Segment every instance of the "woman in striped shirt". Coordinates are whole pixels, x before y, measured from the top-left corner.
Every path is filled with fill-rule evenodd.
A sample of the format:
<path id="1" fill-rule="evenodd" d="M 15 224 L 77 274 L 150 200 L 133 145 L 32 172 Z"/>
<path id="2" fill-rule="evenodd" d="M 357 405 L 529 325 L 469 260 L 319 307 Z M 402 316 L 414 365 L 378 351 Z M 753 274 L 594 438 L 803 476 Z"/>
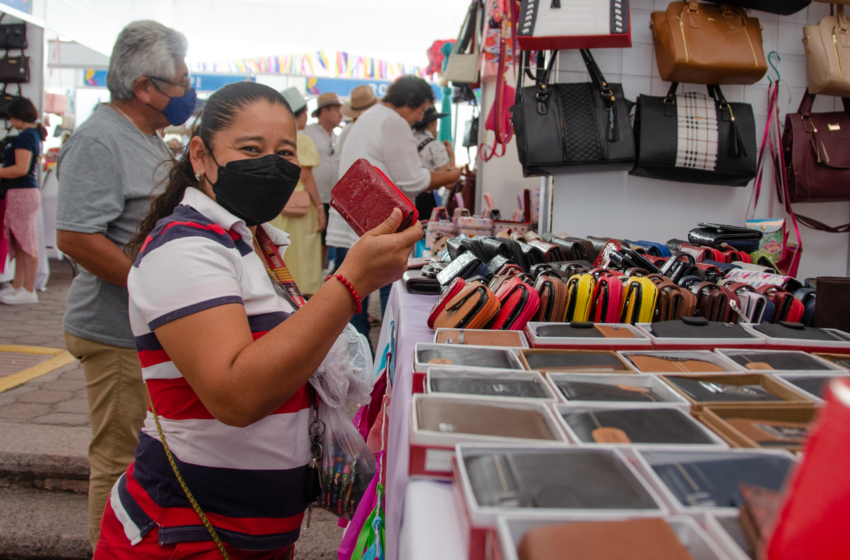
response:
<path id="1" fill-rule="evenodd" d="M 207 100 L 198 130 L 182 160 L 173 167 L 165 192 L 157 199 L 130 248 L 136 259 L 128 278 L 131 323 L 151 403 L 133 463 L 115 485 L 104 515 L 95 558 L 185 558 L 229 556 L 255 559 L 290 558 L 307 504 L 306 483 L 314 395 L 307 383 L 356 309 L 358 294 L 367 294 L 402 276 L 410 250 L 422 234 L 419 224 L 396 234 L 401 214 L 397 209 L 385 223 L 362 237 L 339 270 L 340 278 L 329 281 L 304 306 L 295 287 L 279 277 L 285 270 L 263 255 L 283 256 L 289 235 L 263 223 L 279 213 L 298 180 L 295 121 L 286 100 L 271 87 L 243 81 L 220 89 Z"/>

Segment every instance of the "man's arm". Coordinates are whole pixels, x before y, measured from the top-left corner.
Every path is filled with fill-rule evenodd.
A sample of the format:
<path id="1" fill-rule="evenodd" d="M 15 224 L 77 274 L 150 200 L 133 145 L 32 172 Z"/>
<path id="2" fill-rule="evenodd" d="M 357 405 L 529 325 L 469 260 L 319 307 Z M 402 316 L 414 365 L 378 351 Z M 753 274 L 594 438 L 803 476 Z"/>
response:
<path id="1" fill-rule="evenodd" d="M 123 287 L 127 286 L 127 277 L 132 265 L 130 258 L 119 248 L 101 233 L 84 233 L 62 230 L 57 230 L 57 245 L 60 251 L 72 258 L 78 264 L 94 275 L 103 280 Z"/>

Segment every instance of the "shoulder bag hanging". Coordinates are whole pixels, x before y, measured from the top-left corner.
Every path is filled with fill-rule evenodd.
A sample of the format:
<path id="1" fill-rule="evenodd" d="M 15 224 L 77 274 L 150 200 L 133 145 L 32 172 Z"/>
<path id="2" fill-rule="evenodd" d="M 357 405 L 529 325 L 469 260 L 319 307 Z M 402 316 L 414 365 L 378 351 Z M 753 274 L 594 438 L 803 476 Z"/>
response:
<path id="1" fill-rule="evenodd" d="M 603 48 L 627 48 L 632 46 L 630 21 L 629 0 L 556 0 L 552 1 L 530 0 L 522 0 L 518 18 L 517 40 L 521 49 L 528 51 Z"/>
<path id="2" fill-rule="evenodd" d="M 464 23 L 459 34 L 453 51 L 449 56 L 444 74 L 444 78 L 455 85 L 462 84 L 474 84 L 480 82 L 480 38 L 478 30 L 478 22 L 479 14 L 483 9 L 480 0 L 474 0 L 470 6 Z"/>
<path id="3" fill-rule="evenodd" d="M 28 48 L 27 35 L 27 27 L 24 21 L 19 23 L 0 23 L 0 49 L 24 49 Z M 0 22 L 7 15 L 3 13 L 0 17 Z"/>
<path id="4" fill-rule="evenodd" d="M 745 9 L 713 4 L 701 4 L 694 0 L 672 2 L 664 12 L 658 11 L 651 14 L 651 27 L 659 72 L 663 81 L 711 85 L 724 85 L 733 84 L 748 85 L 756 83 L 765 75 L 767 68 L 759 20 L 748 16 Z"/>
<path id="5" fill-rule="evenodd" d="M 761 11 L 781 15 L 790 15 L 801 11 L 811 4 L 811 0 L 708 0 L 711 2 L 731 6 Z M 814 0 L 817 1 L 826 1 L 824 0 Z"/>
<path id="6" fill-rule="evenodd" d="M 490 130 L 496 134 L 492 146 L 487 145 L 486 140 L 480 144 L 478 152 L 483 161 L 488 161 L 494 157 L 500 157 L 504 156 L 507 145 L 513 137 L 513 126 L 511 121 L 510 110 L 515 93 L 514 87 L 507 85 L 505 74 L 506 70 L 505 53 L 507 46 L 504 37 L 500 41 L 500 53 L 494 103 L 491 107 L 485 125 L 485 131 Z"/>
<path id="7" fill-rule="evenodd" d="M 514 127 L 517 135 L 517 147 L 524 176 L 543 174 L 631 170 L 635 159 L 635 144 L 630 121 L 630 112 L 634 103 L 625 99 L 621 85 L 607 82 L 589 50 L 580 50 L 592 82 L 560 84 L 549 84 L 558 51 L 552 52 L 547 66 L 544 69 L 545 52 L 538 52 L 536 86 L 522 87 L 523 74 L 531 75 L 527 67 L 531 53 L 524 53 L 516 97 L 516 103 L 511 109 Z"/>
<path id="8" fill-rule="evenodd" d="M 0 83 L 14 83 L 18 84 L 23 83 L 29 83 L 30 77 L 30 72 L 29 57 L 24 56 L 10 57 L 7 52 L 7 57 L 0 58 Z"/>
<path id="9" fill-rule="evenodd" d="M 752 106 L 744 103 L 730 103 L 724 97 L 719 86 L 708 86 L 709 96 L 693 92 L 677 94 L 678 83 L 673 83 L 666 97 L 639 95 L 635 120 L 635 137 L 637 152 L 637 163 L 631 175 L 680 182 L 744 187 L 756 176 L 757 163 L 755 120 Z"/>
<path id="10" fill-rule="evenodd" d="M 823 18 L 819 24 L 805 26 L 803 41 L 806 53 L 808 88 L 810 93 L 843 97 L 850 97 L 850 28 L 850 24 L 846 18 L 844 6 L 839 5 L 835 14 Z"/>
<path id="11" fill-rule="evenodd" d="M 7 84 L 3 84 L 2 90 L 0 90 L 0 119 L 8 120 L 7 106 L 13 101 L 21 97 L 21 89 L 20 84 L 17 84 L 17 93 L 10 93 L 6 91 L 7 87 Z"/>

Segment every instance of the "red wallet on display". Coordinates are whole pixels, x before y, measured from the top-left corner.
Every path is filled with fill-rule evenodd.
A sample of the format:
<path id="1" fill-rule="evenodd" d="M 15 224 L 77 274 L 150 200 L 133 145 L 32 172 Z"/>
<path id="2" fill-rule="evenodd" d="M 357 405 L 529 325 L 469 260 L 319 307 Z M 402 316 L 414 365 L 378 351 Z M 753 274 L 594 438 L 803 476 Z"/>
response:
<path id="1" fill-rule="evenodd" d="M 354 163 L 332 189 L 330 205 L 336 209 L 354 231 L 359 236 L 383 223 L 391 214 L 394 208 L 398 207 L 403 213 L 402 221 L 397 231 L 402 231 L 408 228 L 419 218 L 417 210 L 410 199 L 399 189 L 377 168 L 372 165 L 365 159 L 361 158 Z"/>
<path id="2" fill-rule="evenodd" d="M 451 299 L 452 299 L 462 291 L 466 285 L 464 278 L 456 277 L 445 289 L 437 303 L 432 308 L 427 323 L 429 328 L 435 328 L 434 323 L 437 318 Z"/>
<path id="3" fill-rule="evenodd" d="M 514 277 L 500 285 L 496 294 L 501 304 L 501 310 L 487 327 L 494 330 L 523 330 L 530 319 L 534 317 L 540 305 L 539 296 L 535 290 L 518 278 Z"/>

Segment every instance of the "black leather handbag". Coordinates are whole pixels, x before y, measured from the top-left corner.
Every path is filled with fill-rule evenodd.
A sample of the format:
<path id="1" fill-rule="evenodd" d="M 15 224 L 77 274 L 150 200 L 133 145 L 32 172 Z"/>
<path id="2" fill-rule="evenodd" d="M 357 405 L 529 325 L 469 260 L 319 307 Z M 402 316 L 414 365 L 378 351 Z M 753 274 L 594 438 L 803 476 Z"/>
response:
<path id="1" fill-rule="evenodd" d="M 8 115 L 7 108 L 10 103 L 15 100 L 21 97 L 20 85 L 16 86 L 18 90 L 16 94 L 10 93 L 6 91 L 6 86 L 4 83 L 2 90 L 0 90 L 0 119 L 4 120 L 8 120 Z"/>
<path id="2" fill-rule="evenodd" d="M 0 49 L 25 49 L 28 47 L 25 21 L 18 23 L 0 23 Z M 5 15 L 4 13 L 0 18 L 1 21 Z"/>
<path id="3" fill-rule="evenodd" d="M 531 54 L 525 52 L 523 68 L 516 91 L 516 103 L 511 109 L 513 126 L 517 137 L 517 147 L 524 176 L 544 174 L 619 171 L 632 169 L 635 157 L 635 144 L 629 116 L 633 103 L 625 99 L 621 84 L 607 83 L 589 50 L 581 50 L 584 61 L 591 78 L 591 83 L 549 84 L 550 78 L 556 57 L 556 50 L 551 53 L 548 65 L 544 68 L 545 52 L 538 52 L 537 72 L 534 76 L 528 67 Z M 534 86 L 522 87 L 524 74 L 536 80 Z"/>
<path id="4" fill-rule="evenodd" d="M 751 104 L 731 103 L 726 100 L 718 86 L 708 86 L 709 96 L 691 92 L 677 95 L 678 83 L 673 83 L 666 97 L 639 96 L 635 121 L 635 135 L 637 146 L 637 163 L 631 174 L 637 176 L 681 182 L 744 187 L 755 177 L 757 165 L 755 118 Z"/>
<path id="5" fill-rule="evenodd" d="M 791 15 L 804 9 L 811 4 L 811 0 L 709 0 L 709 1 L 735 7 L 739 7 L 767 12 L 782 15 Z"/>
<path id="6" fill-rule="evenodd" d="M 7 56 L 0 59 L 0 83 L 18 83 L 28 83 L 30 79 L 30 72 L 29 57 L 23 56 L 11 57 Z"/>
<path id="7" fill-rule="evenodd" d="M 474 114 L 465 124 L 464 134 L 462 142 L 462 146 L 468 148 L 476 147 L 478 145 L 479 133 L 479 115 L 477 106 L 477 102 L 473 104 L 474 110 Z"/>

